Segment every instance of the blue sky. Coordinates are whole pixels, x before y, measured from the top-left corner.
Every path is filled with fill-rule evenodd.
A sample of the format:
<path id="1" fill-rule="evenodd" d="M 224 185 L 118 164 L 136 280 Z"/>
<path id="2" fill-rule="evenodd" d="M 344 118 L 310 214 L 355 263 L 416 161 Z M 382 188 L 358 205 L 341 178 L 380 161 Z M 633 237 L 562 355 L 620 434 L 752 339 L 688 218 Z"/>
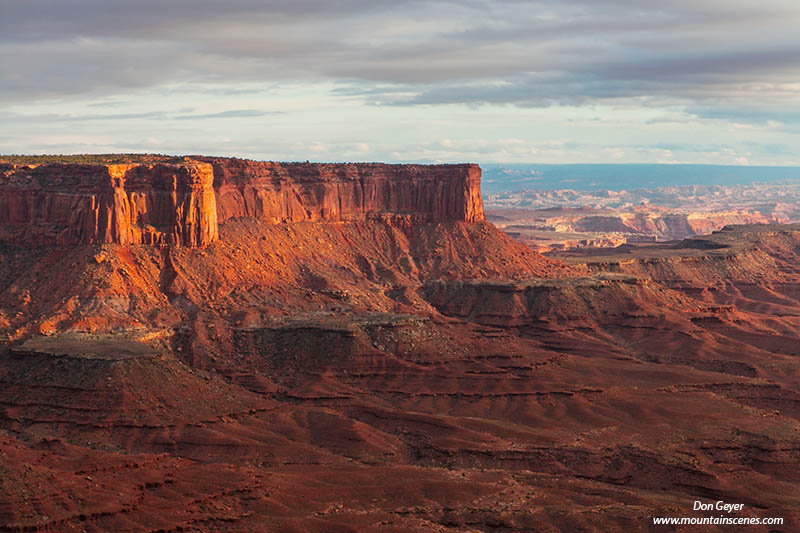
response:
<path id="1" fill-rule="evenodd" d="M 542 162 L 649 162 L 800 165 L 800 3 L 795 1 L 495 0 L 435 1 L 369 0 L 219 1 L 0 0 L 0 153 L 53 153 L 139 151 L 182 154 L 199 153 L 283 160 Z"/>

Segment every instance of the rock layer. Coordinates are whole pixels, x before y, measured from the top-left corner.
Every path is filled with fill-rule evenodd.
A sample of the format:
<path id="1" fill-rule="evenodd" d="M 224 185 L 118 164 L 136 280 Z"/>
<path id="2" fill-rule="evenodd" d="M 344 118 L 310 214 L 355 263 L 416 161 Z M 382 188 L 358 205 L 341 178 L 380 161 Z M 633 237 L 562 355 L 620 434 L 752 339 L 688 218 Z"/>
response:
<path id="1" fill-rule="evenodd" d="M 277 163 L 217 158 L 201 158 L 177 164 L 54 164 L 32 165 L 0 164 L 0 244 L 93 244 L 100 243 L 205 246 L 218 239 L 220 223 L 236 218 L 251 217 L 266 223 L 314 221 L 341 222 L 400 216 L 413 222 L 484 221 L 480 189 L 480 168 L 476 165 L 408 165 Z"/>
<path id="2" fill-rule="evenodd" d="M 480 188 L 481 169 L 477 164 L 447 165 L 394 165 L 373 163 L 361 164 L 327 164 L 262 162 L 234 159 L 200 158 L 213 164 L 220 222 L 239 217 L 252 217 L 274 223 L 308 221 L 362 221 L 367 215 L 393 214 L 414 215 L 417 220 L 428 222 L 462 221 L 467 222 L 483 222 L 484 216 Z"/>
<path id="3" fill-rule="evenodd" d="M 54 164 L 22 166 L 5 164 L 0 166 L 3 176 L 0 185 L 0 242 L 11 244 L 90 244 L 101 243 L 205 246 L 218 238 L 218 226 L 211 165 L 203 163 L 187 163 L 180 165 L 96 165 Z"/>

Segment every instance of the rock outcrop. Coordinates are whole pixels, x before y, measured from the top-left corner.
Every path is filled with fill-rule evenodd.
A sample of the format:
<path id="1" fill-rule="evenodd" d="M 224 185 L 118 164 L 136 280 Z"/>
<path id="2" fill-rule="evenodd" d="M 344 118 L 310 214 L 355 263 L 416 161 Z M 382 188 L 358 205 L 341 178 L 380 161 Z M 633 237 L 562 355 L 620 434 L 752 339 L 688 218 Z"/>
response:
<path id="1" fill-rule="evenodd" d="M 212 169 L 209 164 L 193 162 L 179 165 L 160 164 L 150 165 L 96 165 L 68 164 L 20 165 L 0 164 L 0 242 L 12 244 L 88 244 L 101 243 L 205 246 L 218 238 L 218 228 Z"/>
<path id="2" fill-rule="evenodd" d="M 274 223 L 306 221 L 360 221 L 369 215 L 392 214 L 413 215 L 416 220 L 427 222 L 461 221 L 476 222 L 484 220 L 480 188 L 481 169 L 476 165 L 418 165 L 282 163 L 206 158 L 214 167 L 215 182 L 220 222 L 239 217 L 252 217 Z"/>
<path id="3" fill-rule="evenodd" d="M 431 165 L 274 163 L 222 158 L 198 158 L 175 164 L 50 164 L 34 165 L 0 164 L 0 242 L 12 244 L 87 244 L 100 243 L 205 246 L 218 239 L 219 224 L 235 218 L 250 217 L 269 224 L 310 221 L 341 222 L 363 221 L 371 218 L 402 217 L 413 222 L 479 222 L 484 220 L 480 189 L 480 168 L 476 165 Z"/>

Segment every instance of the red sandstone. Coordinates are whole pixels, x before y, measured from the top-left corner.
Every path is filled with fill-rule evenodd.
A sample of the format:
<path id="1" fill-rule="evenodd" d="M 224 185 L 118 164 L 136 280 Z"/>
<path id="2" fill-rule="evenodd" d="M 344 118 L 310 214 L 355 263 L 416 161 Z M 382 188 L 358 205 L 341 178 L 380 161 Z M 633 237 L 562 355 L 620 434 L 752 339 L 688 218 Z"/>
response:
<path id="1" fill-rule="evenodd" d="M 268 224 L 308 221 L 363 221 L 372 216 L 411 216 L 416 222 L 483 221 L 484 217 L 480 192 L 480 168 L 476 165 L 411 165 L 276 163 L 217 158 L 200 158 L 180 164 L 69 165 L 60 164 L 28 165 L 0 164 L 0 242 L 19 244 L 82 244 L 101 243 L 206 246 L 218 238 L 218 224 L 234 218 L 251 217 Z"/>

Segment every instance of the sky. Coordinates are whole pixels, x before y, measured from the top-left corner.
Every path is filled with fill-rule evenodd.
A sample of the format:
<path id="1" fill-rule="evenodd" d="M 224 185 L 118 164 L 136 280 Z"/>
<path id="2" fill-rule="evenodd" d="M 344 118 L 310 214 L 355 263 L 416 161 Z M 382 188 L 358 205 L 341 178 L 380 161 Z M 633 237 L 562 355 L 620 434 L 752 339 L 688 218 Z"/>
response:
<path id="1" fill-rule="evenodd" d="M 0 0 L 0 153 L 76 153 L 143 152 L 222 155 L 278 160 L 425 162 L 588 163 L 697 163 L 751 165 L 800 165 L 800 3 L 795 0 L 475 0 L 453 1 L 381 0 L 135 0 Z"/>

